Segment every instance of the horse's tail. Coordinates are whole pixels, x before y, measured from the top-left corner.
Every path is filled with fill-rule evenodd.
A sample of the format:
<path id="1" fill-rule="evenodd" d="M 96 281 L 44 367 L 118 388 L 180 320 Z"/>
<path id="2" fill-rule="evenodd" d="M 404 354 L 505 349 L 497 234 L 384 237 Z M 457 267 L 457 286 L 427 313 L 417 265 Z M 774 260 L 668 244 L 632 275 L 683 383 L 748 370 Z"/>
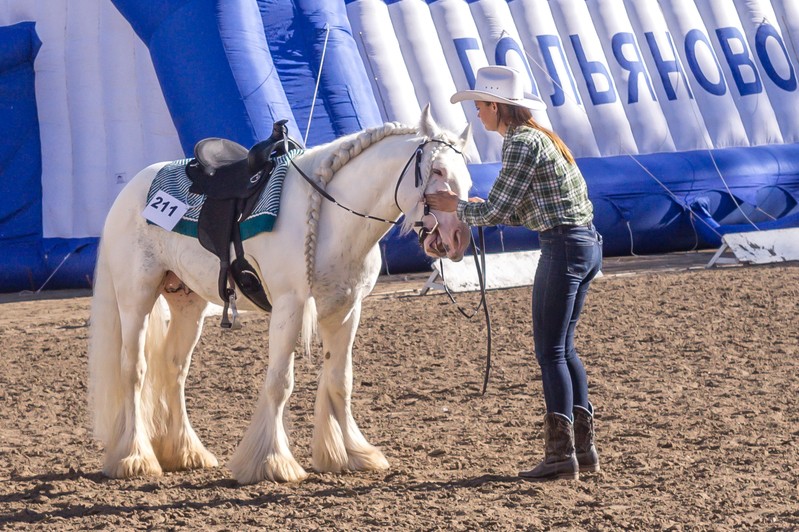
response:
<path id="1" fill-rule="evenodd" d="M 91 306 L 88 358 L 89 372 L 89 404 L 93 417 L 94 436 L 106 445 L 113 441 L 124 428 L 125 392 L 131 388 L 122 381 L 123 344 L 119 305 L 112 271 L 108 260 L 106 247 L 101 239 L 95 271 L 93 296 Z M 152 360 L 157 350 L 161 351 L 166 335 L 167 322 L 160 301 L 156 301 L 148 321 L 145 345 L 148 363 Z M 152 378 L 148 375 L 142 395 L 142 420 L 153 420 L 152 412 L 156 409 L 157 398 L 153 390 Z M 152 435 L 156 429 L 148 425 L 148 430 Z"/>
<path id="2" fill-rule="evenodd" d="M 91 306 L 88 359 L 89 369 L 89 402 L 90 410 L 93 414 L 94 436 L 105 444 L 109 441 L 119 411 L 123 402 L 121 381 L 122 341 L 121 324 L 117 298 L 106 250 L 105 242 L 101 240 L 94 278 L 94 288 Z"/>
<path id="3" fill-rule="evenodd" d="M 314 297 L 309 294 L 303 309 L 302 336 L 302 341 L 306 356 L 311 357 L 313 341 L 316 335 L 317 321 L 317 309 Z"/>

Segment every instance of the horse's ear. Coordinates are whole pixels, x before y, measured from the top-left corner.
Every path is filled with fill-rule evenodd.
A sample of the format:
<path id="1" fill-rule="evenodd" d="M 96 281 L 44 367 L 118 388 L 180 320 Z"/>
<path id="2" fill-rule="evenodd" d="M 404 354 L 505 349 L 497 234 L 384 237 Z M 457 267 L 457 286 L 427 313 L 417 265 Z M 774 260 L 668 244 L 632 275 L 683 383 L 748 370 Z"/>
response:
<path id="1" fill-rule="evenodd" d="M 459 138 L 459 147 L 462 151 L 468 143 L 471 137 L 472 128 L 471 123 L 468 123 L 466 127 L 462 133 Z"/>
<path id="2" fill-rule="evenodd" d="M 430 102 L 423 108 L 419 128 L 421 134 L 428 138 L 433 138 L 440 134 L 440 129 L 433 119 L 430 109 Z"/>

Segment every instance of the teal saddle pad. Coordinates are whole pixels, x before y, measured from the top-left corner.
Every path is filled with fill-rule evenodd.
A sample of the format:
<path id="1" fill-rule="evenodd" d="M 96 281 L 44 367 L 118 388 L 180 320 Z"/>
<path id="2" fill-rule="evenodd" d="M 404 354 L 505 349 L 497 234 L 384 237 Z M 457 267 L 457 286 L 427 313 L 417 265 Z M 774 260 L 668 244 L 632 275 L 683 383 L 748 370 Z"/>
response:
<path id="1" fill-rule="evenodd" d="M 148 205 L 158 191 L 166 192 L 190 207 L 171 231 L 196 238 L 198 234 L 198 220 L 206 195 L 188 192 L 192 184 L 186 173 L 186 166 L 192 159 L 182 159 L 169 163 L 158 171 L 150 187 L 147 198 Z M 275 159 L 275 167 L 251 215 L 240 224 L 241 239 L 245 240 L 263 232 L 271 232 L 279 212 L 281 192 L 288 167 L 289 160 L 301 154 L 304 150 L 291 150 L 290 152 Z"/>

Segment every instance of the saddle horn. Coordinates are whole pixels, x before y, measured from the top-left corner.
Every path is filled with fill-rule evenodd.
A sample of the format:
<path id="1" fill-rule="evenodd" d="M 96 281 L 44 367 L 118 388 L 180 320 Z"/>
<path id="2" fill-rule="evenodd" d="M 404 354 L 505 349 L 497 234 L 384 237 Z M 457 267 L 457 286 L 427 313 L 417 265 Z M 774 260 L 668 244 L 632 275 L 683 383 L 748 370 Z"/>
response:
<path id="1" fill-rule="evenodd" d="M 283 139 L 287 134 L 287 130 L 286 126 L 287 120 L 283 119 L 273 124 L 273 130 L 269 138 L 259 142 L 250 149 L 247 155 L 249 171 L 253 174 L 268 166 L 272 158 L 278 156 L 283 155 Z"/>

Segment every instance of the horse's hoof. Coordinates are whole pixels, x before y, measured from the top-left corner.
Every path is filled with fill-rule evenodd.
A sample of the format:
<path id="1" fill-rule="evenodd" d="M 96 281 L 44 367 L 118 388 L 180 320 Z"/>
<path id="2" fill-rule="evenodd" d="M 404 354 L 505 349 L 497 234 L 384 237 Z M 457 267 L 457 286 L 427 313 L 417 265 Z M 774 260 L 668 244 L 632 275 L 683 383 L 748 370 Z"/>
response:
<path id="1" fill-rule="evenodd" d="M 108 464 L 104 467 L 103 472 L 107 477 L 119 479 L 138 477 L 159 476 L 163 474 L 162 468 L 155 457 L 145 457 L 141 455 L 131 455 L 113 464 Z"/>
<path id="2" fill-rule="evenodd" d="M 356 471 L 381 471 L 389 469 L 389 463 L 382 452 L 374 446 L 359 450 L 348 450 L 348 469 Z"/>
<path id="3" fill-rule="evenodd" d="M 190 470 L 192 469 L 215 468 L 219 465 L 218 461 L 214 455 L 206 450 L 202 449 L 188 453 L 185 455 L 181 465 L 182 468 Z"/>
<path id="4" fill-rule="evenodd" d="M 211 468 L 215 468 L 219 465 L 218 461 L 214 455 L 205 449 L 203 448 L 179 453 L 179 456 L 160 460 L 162 466 L 165 471 L 180 471 Z"/>
<path id="5" fill-rule="evenodd" d="M 305 480 L 308 476 L 307 472 L 292 458 L 269 456 L 254 471 L 229 464 L 235 478 L 241 484 L 252 484 L 266 480 L 270 480 L 274 482 L 287 482 L 296 483 Z"/>
<path id="6" fill-rule="evenodd" d="M 282 458 L 278 459 L 275 457 L 269 457 L 263 464 L 266 477 L 270 480 L 277 482 L 300 482 L 304 480 L 308 477 L 308 473 L 293 458 L 289 459 Z"/>

